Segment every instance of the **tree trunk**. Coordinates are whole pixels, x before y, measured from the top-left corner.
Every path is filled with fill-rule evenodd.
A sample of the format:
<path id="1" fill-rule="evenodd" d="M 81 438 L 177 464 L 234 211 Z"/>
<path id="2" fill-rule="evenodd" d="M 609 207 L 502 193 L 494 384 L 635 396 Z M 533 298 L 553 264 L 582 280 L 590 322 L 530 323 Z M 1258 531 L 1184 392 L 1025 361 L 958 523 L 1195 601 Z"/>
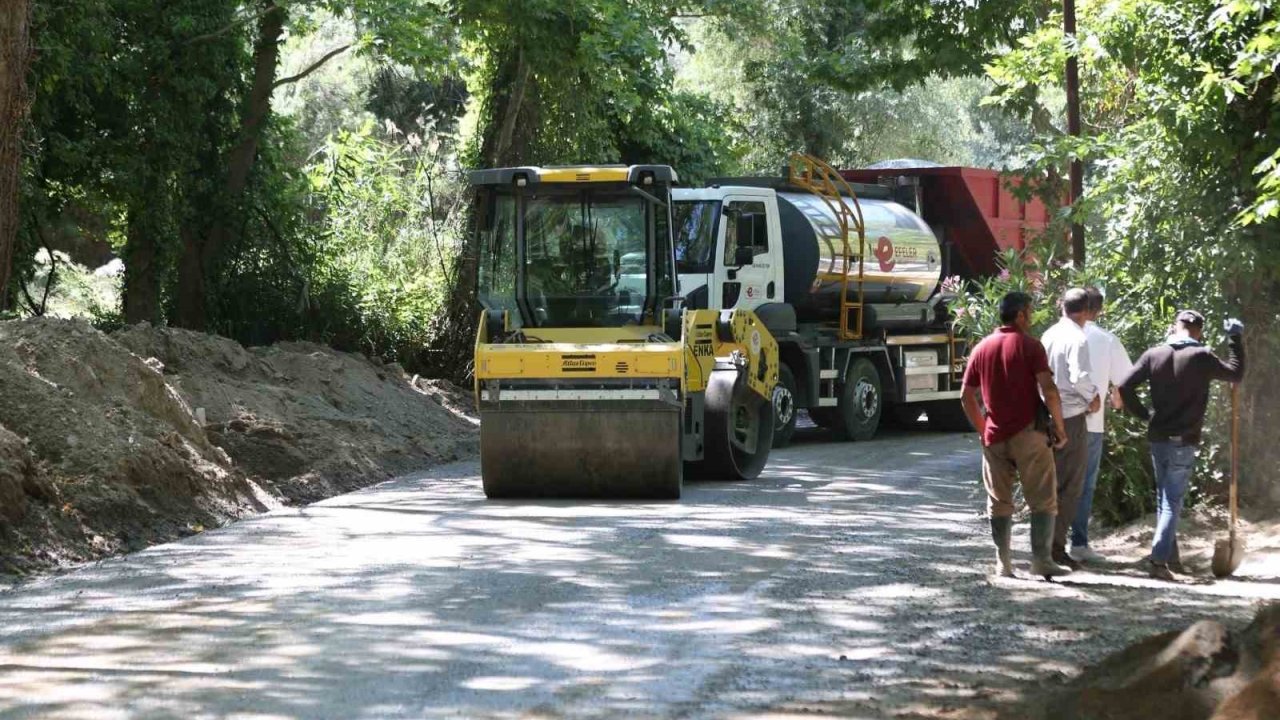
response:
<path id="1" fill-rule="evenodd" d="M 232 238 L 232 230 L 241 211 L 241 203 L 256 161 L 263 127 L 271 111 L 271 97 L 275 84 L 286 11 L 271 0 L 259 0 L 265 9 L 258 22 L 257 40 L 255 44 L 253 82 L 243 105 L 237 143 L 229 152 L 223 198 L 229 211 L 211 220 L 207 234 L 202 237 L 194 230 L 184 231 L 182 253 L 178 267 L 178 287 L 176 299 L 176 325 L 195 330 L 206 330 L 208 323 L 206 278 L 220 254 Z"/>
<path id="2" fill-rule="evenodd" d="M 9 285 L 13 256 L 19 225 L 19 188 L 22 156 L 21 135 L 30 103 L 27 85 L 27 75 L 31 53 L 30 42 L 30 8 L 27 0 L 4 0 L 0 5 L 0 311 L 9 307 Z"/>
<path id="3" fill-rule="evenodd" d="M 511 48 L 507 52 L 487 90 L 489 109 L 478 132 L 481 139 L 480 162 L 489 167 L 515 166 L 530 162 L 530 144 L 536 128 L 537 89 L 531 68 L 521 48 Z M 470 220 L 465 224 L 467 235 L 455 260 L 446 318 L 426 371 L 465 384 L 471 372 L 473 341 L 479 310 L 476 300 L 476 279 L 478 255 L 473 229 L 474 208 Z"/>
<path id="4" fill-rule="evenodd" d="M 490 102 L 493 109 L 488 118 L 487 126 L 481 129 L 482 144 L 480 157 L 490 168 L 518 165 L 529 161 L 528 139 L 531 135 L 532 116 L 531 67 L 527 64 L 523 49 L 515 48 L 505 58 L 489 89 Z"/>
<path id="5" fill-rule="evenodd" d="M 133 325 L 144 321 L 157 326 L 161 322 L 160 301 L 160 275 L 158 251 L 156 244 L 157 232 L 146 222 L 147 208 L 131 208 L 126 229 L 126 243 L 124 249 L 125 271 L 123 301 L 123 310 L 126 322 Z"/>

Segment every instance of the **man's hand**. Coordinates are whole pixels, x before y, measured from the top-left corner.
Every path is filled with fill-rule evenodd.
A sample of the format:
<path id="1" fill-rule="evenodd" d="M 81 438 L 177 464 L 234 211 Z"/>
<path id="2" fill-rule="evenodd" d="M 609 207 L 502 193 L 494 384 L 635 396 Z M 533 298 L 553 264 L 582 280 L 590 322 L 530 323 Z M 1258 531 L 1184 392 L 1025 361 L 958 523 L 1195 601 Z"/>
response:
<path id="1" fill-rule="evenodd" d="M 1227 335 L 1233 337 L 1239 337 L 1243 334 L 1244 326 L 1240 320 L 1231 317 L 1224 322 L 1224 329 Z"/>
<path id="2" fill-rule="evenodd" d="M 1055 436 L 1053 439 L 1053 450 L 1060 450 L 1066 446 L 1068 442 L 1065 426 L 1060 422 L 1056 424 L 1055 431 Z"/>
<path id="3" fill-rule="evenodd" d="M 1110 395 L 1112 408 L 1118 411 L 1124 410 L 1124 403 L 1123 398 L 1117 388 L 1113 386 Z"/>
<path id="4" fill-rule="evenodd" d="M 1087 414 L 1093 414 L 1099 412 L 1102 406 L 1100 394 L 1095 396 L 1087 408 Z"/>

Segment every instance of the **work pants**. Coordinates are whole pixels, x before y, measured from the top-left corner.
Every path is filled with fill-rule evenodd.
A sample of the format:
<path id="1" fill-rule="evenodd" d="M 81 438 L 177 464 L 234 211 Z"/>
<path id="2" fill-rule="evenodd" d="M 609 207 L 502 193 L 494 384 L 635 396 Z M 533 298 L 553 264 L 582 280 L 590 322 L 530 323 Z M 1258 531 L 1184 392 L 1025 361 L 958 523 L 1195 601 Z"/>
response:
<path id="1" fill-rule="evenodd" d="M 1023 495 L 1032 512 L 1055 514 L 1057 507 L 1053 453 L 1045 433 L 1036 431 L 1032 425 L 1012 437 L 983 448 L 983 479 L 988 498 L 987 506 L 989 518 L 1008 517 L 1014 514 L 1013 493 L 1015 482 L 1021 482 Z"/>
<path id="2" fill-rule="evenodd" d="M 1063 420 L 1067 436 L 1067 444 L 1062 448 L 1054 451 L 1056 478 L 1058 513 L 1055 524 L 1052 549 L 1056 552 L 1065 552 L 1067 537 L 1076 515 L 1083 488 L 1087 466 L 1088 455 L 1086 419 L 1084 413 Z"/>
<path id="3" fill-rule="evenodd" d="M 1076 517 L 1071 527 L 1071 543 L 1073 548 L 1089 547 L 1088 533 L 1092 504 L 1100 469 L 1105 433 L 1087 432 L 1088 452 L 1085 479 L 1077 509 Z"/>

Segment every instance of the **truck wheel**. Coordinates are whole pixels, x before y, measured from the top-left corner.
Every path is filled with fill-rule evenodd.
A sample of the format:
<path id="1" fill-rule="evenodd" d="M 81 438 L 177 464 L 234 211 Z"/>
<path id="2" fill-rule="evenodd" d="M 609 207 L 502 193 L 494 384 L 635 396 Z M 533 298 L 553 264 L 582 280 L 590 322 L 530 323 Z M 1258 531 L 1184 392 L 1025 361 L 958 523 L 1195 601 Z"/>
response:
<path id="1" fill-rule="evenodd" d="M 796 384 L 793 372 L 785 363 L 779 366 L 778 382 L 773 392 L 774 434 L 772 447 L 777 448 L 785 447 L 790 444 L 796 428 L 798 410 L 796 404 Z"/>
<path id="2" fill-rule="evenodd" d="M 848 440 L 859 441 L 871 439 L 877 431 L 883 408 L 883 396 L 880 375 L 874 364 L 866 358 L 857 358 L 850 365 L 840 394 L 838 408 L 838 426 L 832 429 L 840 436 Z"/>
<path id="3" fill-rule="evenodd" d="M 963 409 L 959 399 L 928 402 L 926 409 L 930 430 L 949 432 L 972 432 L 974 429 Z"/>

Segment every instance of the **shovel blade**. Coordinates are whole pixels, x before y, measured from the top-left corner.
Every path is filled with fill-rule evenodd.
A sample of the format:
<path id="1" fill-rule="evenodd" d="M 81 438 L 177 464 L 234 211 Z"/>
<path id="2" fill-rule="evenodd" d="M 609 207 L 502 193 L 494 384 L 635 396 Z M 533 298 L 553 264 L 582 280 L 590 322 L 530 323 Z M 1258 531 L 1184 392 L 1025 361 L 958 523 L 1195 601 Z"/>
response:
<path id="1" fill-rule="evenodd" d="M 1220 578 L 1224 578 L 1233 574 L 1238 568 L 1243 560 L 1245 552 L 1243 540 L 1239 536 L 1216 541 L 1211 569 L 1214 576 Z"/>

